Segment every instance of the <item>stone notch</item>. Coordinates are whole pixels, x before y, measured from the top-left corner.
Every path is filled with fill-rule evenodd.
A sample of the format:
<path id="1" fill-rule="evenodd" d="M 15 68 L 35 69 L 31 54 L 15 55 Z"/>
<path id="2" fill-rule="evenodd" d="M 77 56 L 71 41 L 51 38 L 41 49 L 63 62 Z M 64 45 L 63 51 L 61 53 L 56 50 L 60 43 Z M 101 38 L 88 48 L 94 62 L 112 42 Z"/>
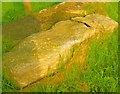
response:
<path id="1" fill-rule="evenodd" d="M 47 75 L 48 75 L 55 72 L 58 67 L 59 64 L 61 64 L 61 59 L 64 64 L 70 56 L 71 57 L 72 52 L 71 49 L 72 49 L 74 45 L 79 44 L 85 40 L 93 36 L 97 33 L 101 32 L 113 32 L 114 28 L 116 28 L 118 24 L 113 20 L 108 17 L 101 15 L 96 14 L 92 14 L 84 17 L 77 17 L 70 19 L 72 20 L 61 21 L 57 23 L 50 29 L 46 31 L 41 33 L 37 33 L 33 34 L 26 38 L 22 41 L 9 52 L 5 54 L 5 55 L 3 58 L 3 71 L 6 78 L 11 80 L 14 84 L 15 85 L 19 87 L 24 87 L 38 80 L 39 80 Z"/>

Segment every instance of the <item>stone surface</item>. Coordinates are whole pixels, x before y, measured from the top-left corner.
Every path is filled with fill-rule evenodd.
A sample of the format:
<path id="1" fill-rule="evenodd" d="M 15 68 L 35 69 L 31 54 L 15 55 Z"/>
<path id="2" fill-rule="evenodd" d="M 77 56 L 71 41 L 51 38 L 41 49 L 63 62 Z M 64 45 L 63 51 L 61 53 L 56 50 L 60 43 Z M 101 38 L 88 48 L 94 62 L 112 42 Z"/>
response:
<path id="1" fill-rule="evenodd" d="M 41 10 L 41 11 L 35 13 L 34 15 L 40 22 L 40 31 L 44 31 L 50 29 L 55 23 L 60 21 L 67 20 L 71 19 L 72 17 L 83 16 L 87 15 L 87 11 L 83 9 L 82 10 L 83 3 L 79 2 L 63 2 L 59 4 L 49 8 Z"/>
<path id="2" fill-rule="evenodd" d="M 58 67 L 59 64 L 64 63 L 66 62 L 69 57 L 71 57 L 72 53 L 73 46 L 80 43 L 89 38 L 97 33 L 102 32 L 112 32 L 115 27 L 117 27 L 117 22 L 114 21 L 108 17 L 101 15 L 96 14 L 92 14 L 84 17 L 77 17 L 70 19 L 72 20 L 61 21 L 57 23 L 50 29 L 45 32 L 41 33 L 37 33 L 33 34 L 26 38 L 22 41 L 9 52 L 5 54 L 5 55 L 3 58 L 3 68 L 4 74 L 7 79 L 9 79 L 14 82 L 14 84 L 20 87 L 24 87 L 31 83 L 32 83 L 46 76 L 47 75 L 52 73 L 55 72 Z"/>

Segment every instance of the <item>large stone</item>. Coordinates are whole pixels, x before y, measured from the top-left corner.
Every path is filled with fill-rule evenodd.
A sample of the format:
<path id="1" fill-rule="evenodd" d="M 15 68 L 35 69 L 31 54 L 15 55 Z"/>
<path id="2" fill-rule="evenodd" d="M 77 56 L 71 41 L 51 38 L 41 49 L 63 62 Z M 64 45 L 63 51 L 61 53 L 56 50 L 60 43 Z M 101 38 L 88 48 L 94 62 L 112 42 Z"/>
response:
<path id="1" fill-rule="evenodd" d="M 107 14 L 103 12 L 104 9 L 101 9 L 97 7 L 97 11 L 93 6 L 91 9 L 87 9 L 86 6 L 91 6 L 91 3 L 85 2 L 63 2 L 61 3 L 60 3 L 54 6 L 41 10 L 38 12 L 33 13 L 33 14 L 20 19 L 14 21 L 8 24 L 2 25 L 2 38 L 4 42 L 5 42 L 10 39 L 12 41 L 12 45 L 10 46 L 15 46 L 17 44 L 23 39 L 30 35 L 39 31 L 42 32 L 40 31 L 45 31 L 49 29 L 57 22 L 65 20 L 69 20 L 74 17 L 83 16 L 96 12 L 94 13 L 98 13 L 98 11 L 103 11 L 99 13 L 105 15 Z M 97 6 L 101 7 L 100 4 L 94 3 L 95 6 Z"/>
<path id="2" fill-rule="evenodd" d="M 117 27 L 117 22 L 114 21 L 108 17 L 101 15 L 96 14 L 92 14 L 84 17 L 77 17 L 73 18 L 70 20 L 62 21 L 57 23 L 50 29 L 45 32 L 41 33 L 37 33 L 33 34 L 26 38 L 22 41 L 9 52 L 5 54 L 5 55 L 3 58 L 3 66 L 4 74 L 6 78 L 11 80 L 14 84 L 20 87 L 24 87 L 31 83 L 35 82 L 35 81 L 39 80 L 47 75 L 51 74 L 51 73 L 55 72 L 58 67 L 59 64 L 64 63 L 68 60 L 67 59 L 71 57 L 73 51 L 72 50 L 74 45 L 80 44 L 80 43 L 89 38 L 97 33 L 102 32 L 112 32 L 115 27 Z"/>

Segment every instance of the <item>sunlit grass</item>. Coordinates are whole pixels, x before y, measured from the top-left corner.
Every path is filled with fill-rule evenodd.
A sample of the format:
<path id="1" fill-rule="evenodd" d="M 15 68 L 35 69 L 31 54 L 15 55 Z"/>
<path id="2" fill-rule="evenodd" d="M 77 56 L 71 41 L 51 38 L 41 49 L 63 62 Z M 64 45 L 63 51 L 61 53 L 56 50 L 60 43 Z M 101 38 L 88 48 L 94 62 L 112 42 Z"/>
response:
<path id="1" fill-rule="evenodd" d="M 15 20 L 17 20 L 23 17 L 24 17 L 25 13 L 24 12 L 24 6 L 22 2 L 2 2 L 2 24 L 6 24 L 11 22 Z"/>
<path id="2" fill-rule="evenodd" d="M 89 52 L 88 60 L 87 60 L 91 70 L 89 74 L 90 74 L 85 77 L 87 82 L 87 84 L 88 82 L 91 88 L 91 91 L 98 92 L 117 92 L 118 90 L 118 60 L 117 53 L 118 49 L 117 36 L 118 34 L 117 30 L 116 30 L 109 39 L 102 41 L 101 41 L 105 35 L 101 35 L 100 40 L 93 41 L 90 45 Z"/>
<path id="3" fill-rule="evenodd" d="M 55 5 L 61 3 L 59 2 L 46 2 L 48 3 L 44 2 L 32 2 L 32 10 L 33 14 L 35 12 L 37 12 L 43 9 L 48 8 Z"/>
<path id="4" fill-rule="evenodd" d="M 2 2 L 2 24 L 7 24 L 11 22 L 22 18 L 25 17 L 25 13 L 24 4 L 23 2 Z M 47 8 L 54 5 L 58 4 L 60 2 L 31 2 L 32 12 L 32 13 L 37 12 L 45 8 Z"/>

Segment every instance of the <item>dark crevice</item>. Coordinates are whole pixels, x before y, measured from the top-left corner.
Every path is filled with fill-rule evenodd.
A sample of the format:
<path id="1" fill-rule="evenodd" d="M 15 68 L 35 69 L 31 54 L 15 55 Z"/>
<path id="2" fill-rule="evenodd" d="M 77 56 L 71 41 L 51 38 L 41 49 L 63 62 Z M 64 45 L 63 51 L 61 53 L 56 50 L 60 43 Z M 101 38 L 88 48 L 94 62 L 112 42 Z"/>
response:
<path id="1" fill-rule="evenodd" d="M 83 23 L 85 26 L 90 27 L 91 27 L 91 26 L 84 22 L 78 21 L 76 22 L 81 23 Z M 73 21 L 74 21 L 74 20 L 73 19 Z"/>
<path id="2" fill-rule="evenodd" d="M 87 27 L 91 27 L 91 26 L 85 23 L 83 24 L 87 26 Z"/>

